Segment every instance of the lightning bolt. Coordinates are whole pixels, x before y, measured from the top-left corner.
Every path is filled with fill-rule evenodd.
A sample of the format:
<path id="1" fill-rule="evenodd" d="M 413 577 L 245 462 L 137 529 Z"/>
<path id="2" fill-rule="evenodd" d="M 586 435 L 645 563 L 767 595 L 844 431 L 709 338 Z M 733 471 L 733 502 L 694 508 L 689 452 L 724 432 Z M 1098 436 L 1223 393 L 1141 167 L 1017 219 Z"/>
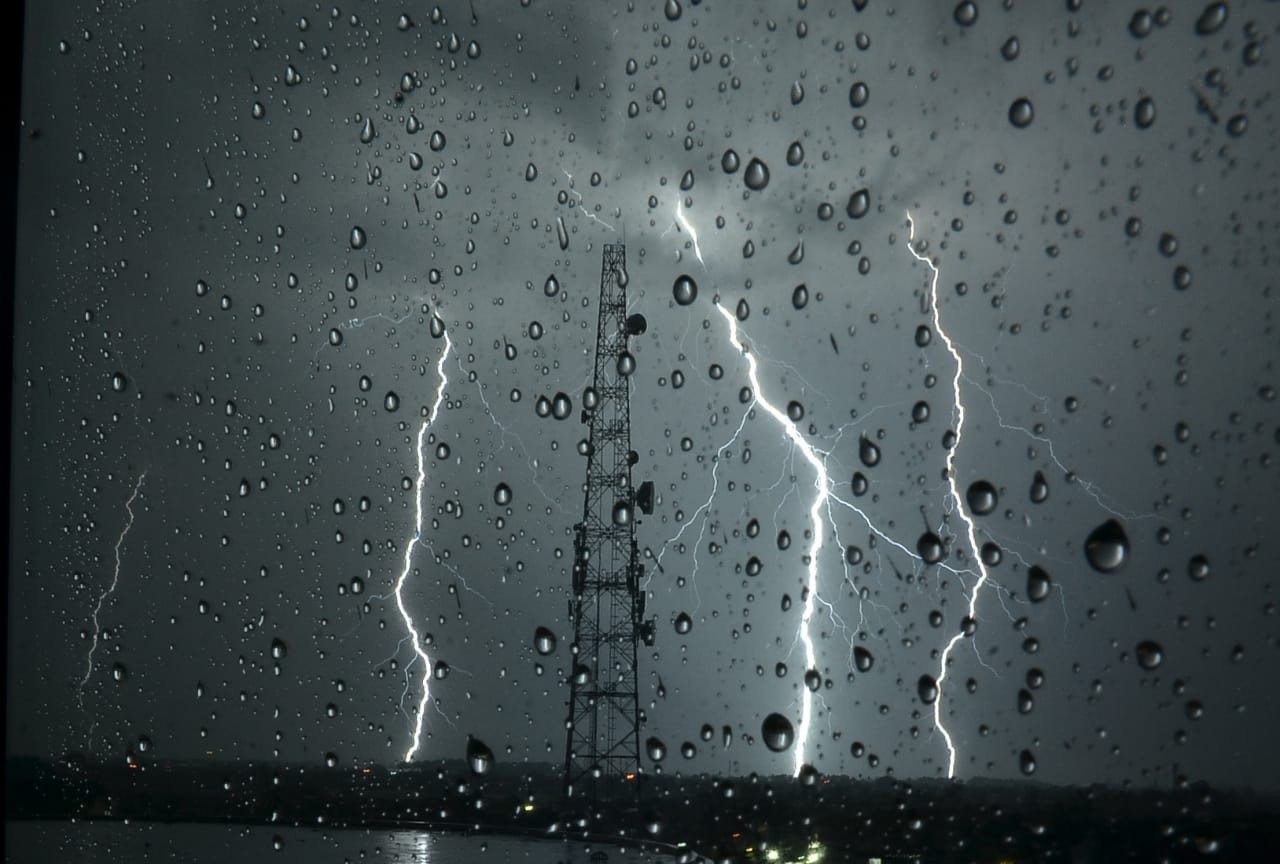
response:
<path id="1" fill-rule="evenodd" d="M 700 529 L 698 539 L 694 547 L 693 564 L 689 580 L 695 594 L 695 606 L 692 614 L 696 614 L 700 606 L 700 596 L 697 586 L 697 577 L 699 566 L 698 551 L 705 536 L 709 509 L 717 496 L 719 485 L 718 474 L 724 452 L 737 441 L 741 434 L 756 400 L 754 399 L 746 409 L 732 437 L 717 449 L 712 468 L 712 488 L 706 500 L 698 507 L 690 518 L 682 523 L 677 534 L 664 542 L 656 558 L 657 569 L 661 569 L 662 559 L 670 545 L 679 541 L 689 527 L 701 517 Z M 646 590 L 653 576 L 653 571 L 650 571 L 645 583 Z"/>
<path id="2" fill-rule="evenodd" d="M 705 270 L 706 265 L 701 253 L 696 229 L 691 225 L 684 213 L 682 200 L 678 200 L 676 206 L 676 212 L 675 219 L 677 226 L 690 235 L 694 248 L 695 254 L 699 262 Z"/>
<path id="3" fill-rule="evenodd" d="M 432 663 L 422 644 L 422 639 L 404 602 L 403 589 L 411 570 L 414 546 L 422 541 L 424 491 L 426 476 L 424 446 L 427 431 L 437 417 L 448 381 L 445 371 L 445 365 L 453 346 L 448 331 L 444 329 L 445 348 L 437 362 L 438 385 L 434 403 L 419 428 L 416 439 L 417 474 L 415 486 L 415 512 L 414 533 L 406 545 L 402 569 L 396 581 L 394 591 L 396 604 L 412 643 L 415 656 L 409 665 L 421 659 L 423 666 L 423 690 L 415 718 L 412 743 L 403 756 L 403 761 L 410 762 L 421 745 L 421 736 L 430 694 L 429 684 L 432 672 Z M 409 685 L 409 669 L 406 665 L 406 693 Z"/>
<path id="4" fill-rule="evenodd" d="M 908 250 L 914 258 L 927 266 L 931 272 L 930 297 L 934 329 L 941 337 L 955 364 L 955 372 L 952 379 L 955 425 L 955 442 L 948 452 L 946 463 L 948 485 L 955 511 L 964 523 L 967 540 L 978 568 L 978 578 L 969 589 L 967 613 L 968 620 L 976 620 L 976 606 L 979 593 L 990 577 L 979 551 L 974 520 L 965 512 L 963 499 L 958 485 L 954 462 L 955 454 L 961 443 L 965 418 L 965 411 L 960 388 L 961 378 L 965 376 L 963 360 L 953 341 L 942 325 L 937 290 L 940 272 L 930 259 L 916 251 L 914 221 L 909 211 L 906 215 L 909 228 Z M 937 692 L 934 701 L 934 725 L 943 736 L 948 753 L 947 778 L 955 778 L 956 751 L 953 739 L 942 719 L 942 705 L 949 658 L 955 647 L 965 636 L 963 628 L 949 640 L 939 657 L 939 673 L 936 679 Z"/>
<path id="5" fill-rule="evenodd" d="M 756 402 L 782 426 L 787 436 L 815 471 L 815 486 L 823 490 L 830 489 L 830 481 L 824 460 L 785 413 L 764 397 L 758 376 L 758 363 L 754 355 L 739 337 L 736 317 L 716 301 L 716 308 L 728 323 L 731 342 L 738 347 L 748 364 L 748 375 Z M 813 535 L 808 557 L 805 598 L 798 635 L 805 653 L 806 670 L 817 668 L 816 654 L 809 627 L 817 599 L 818 558 L 825 541 L 823 520 L 819 517 L 828 496 L 820 494 L 815 496 L 809 514 Z M 799 775 L 804 764 L 813 707 L 813 692 L 802 684 L 802 705 L 800 722 L 795 741 L 795 775 Z"/>
<path id="6" fill-rule="evenodd" d="M 101 594 L 91 616 L 92 624 L 92 639 L 86 660 L 85 672 L 78 686 L 77 701 L 83 711 L 84 689 L 91 676 L 93 668 L 93 658 L 99 643 L 101 629 L 99 616 L 106 601 L 117 589 L 122 565 L 121 550 L 126 537 L 134 524 L 135 516 L 132 508 L 148 472 L 143 471 L 136 480 L 134 488 L 125 505 L 128 518 L 114 546 L 115 564 L 111 583 Z M 88 747 L 92 747 L 92 728 Z"/>

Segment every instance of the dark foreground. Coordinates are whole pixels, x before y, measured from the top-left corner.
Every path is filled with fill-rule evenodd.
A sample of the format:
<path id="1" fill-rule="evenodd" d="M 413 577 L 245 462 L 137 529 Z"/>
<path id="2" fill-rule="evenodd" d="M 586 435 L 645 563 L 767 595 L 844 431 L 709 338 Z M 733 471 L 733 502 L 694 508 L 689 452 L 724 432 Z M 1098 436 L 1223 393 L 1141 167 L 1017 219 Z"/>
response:
<path id="1" fill-rule="evenodd" d="M 1269 860 L 1280 842 L 1279 802 L 1244 792 L 1222 792 L 1193 784 L 1172 790 L 1128 790 L 1097 787 L 1067 789 L 1019 783 L 864 780 L 820 776 L 805 784 L 791 777 L 730 778 L 649 776 L 611 786 L 598 806 L 563 808 L 558 774 L 548 765 L 498 765 L 477 776 L 461 762 L 436 762 L 392 770 L 374 766 L 354 769 L 278 764 L 148 763 L 100 764 L 74 757 L 56 762 L 10 759 L 6 765 L 6 820 L 126 820 L 180 823 L 232 823 L 315 828 L 428 829 L 452 832 L 603 839 L 692 859 L 696 853 L 729 860 L 794 862 L 888 860 L 956 862 L 1041 861 L 1206 861 Z"/>

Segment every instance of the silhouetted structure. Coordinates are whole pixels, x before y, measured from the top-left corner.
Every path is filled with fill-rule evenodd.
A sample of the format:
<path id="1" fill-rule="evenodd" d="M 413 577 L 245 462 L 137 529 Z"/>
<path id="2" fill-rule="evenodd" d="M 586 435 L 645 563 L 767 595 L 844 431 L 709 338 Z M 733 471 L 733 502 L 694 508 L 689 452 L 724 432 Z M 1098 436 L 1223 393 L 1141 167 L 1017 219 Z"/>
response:
<path id="1" fill-rule="evenodd" d="M 575 630 L 564 776 L 565 800 L 584 796 L 596 800 L 639 776 L 638 643 L 653 644 L 655 623 L 644 619 L 644 593 L 639 585 L 643 574 L 635 539 L 636 512 L 652 513 L 653 483 L 632 487 L 632 470 L 639 458 L 630 445 L 629 386 L 636 362 L 628 350 L 628 337 L 645 332 L 644 316 L 627 316 L 625 246 L 611 243 L 603 251 L 596 353 L 592 386 L 583 395 L 582 421 L 589 426 L 583 520 L 575 525 L 570 614 Z"/>

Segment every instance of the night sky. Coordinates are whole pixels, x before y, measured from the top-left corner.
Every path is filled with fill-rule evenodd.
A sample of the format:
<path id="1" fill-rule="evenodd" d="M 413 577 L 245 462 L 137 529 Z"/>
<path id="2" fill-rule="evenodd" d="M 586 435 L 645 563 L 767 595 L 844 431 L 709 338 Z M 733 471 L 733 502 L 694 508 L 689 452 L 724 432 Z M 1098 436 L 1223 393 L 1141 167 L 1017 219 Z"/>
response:
<path id="1" fill-rule="evenodd" d="M 18 240 L 9 621 L 9 753 L 307 761 L 397 762 L 411 743 L 422 679 L 392 594 L 415 523 L 416 434 L 434 405 L 445 344 L 443 398 L 425 440 L 424 527 L 402 595 L 436 662 L 421 756 L 461 757 L 471 734 L 508 762 L 563 760 L 572 526 L 582 511 L 581 396 L 591 374 L 602 244 L 626 242 L 631 305 L 650 325 L 632 344 L 635 479 L 656 481 L 657 507 L 638 527 L 659 643 L 641 654 L 643 734 L 667 743 L 664 772 L 790 773 L 795 754 L 766 748 L 760 725 L 773 712 L 799 723 L 807 662 L 797 636 L 807 609 L 820 679 L 804 760 L 827 773 L 945 777 L 948 753 L 921 677 L 936 676 L 981 572 L 975 628 L 953 648 L 939 706 L 962 776 L 1169 785 L 1176 777 L 1277 788 L 1275 497 L 1280 492 L 1276 243 L 1280 230 L 1274 47 L 1280 43 L 1280 5 L 1262 2 L 1144 14 L 1122 4 L 936 4 L 728 2 L 359 4 L 170 4 L 147 0 L 110 13 L 66 1 L 27 5 Z M 817 472 L 756 398 L 790 412 L 830 478 L 814 596 L 804 597 Z M 1112 519 L 1129 540 L 1119 569 L 1091 567 L 1085 540 Z M 995 489 L 994 509 L 977 516 L 967 490 L 981 481 Z M 752 383 L 717 297 L 760 367 Z M 574 404 L 565 420 L 538 407 L 562 391 Z M 944 542 L 941 562 L 921 561 L 930 531 Z M 553 653 L 537 652 L 537 627 L 558 636 Z M 698 286 L 687 306 L 673 286 L 685 274 Z M 966 522 L 995 562 L 979 566 Z"/>

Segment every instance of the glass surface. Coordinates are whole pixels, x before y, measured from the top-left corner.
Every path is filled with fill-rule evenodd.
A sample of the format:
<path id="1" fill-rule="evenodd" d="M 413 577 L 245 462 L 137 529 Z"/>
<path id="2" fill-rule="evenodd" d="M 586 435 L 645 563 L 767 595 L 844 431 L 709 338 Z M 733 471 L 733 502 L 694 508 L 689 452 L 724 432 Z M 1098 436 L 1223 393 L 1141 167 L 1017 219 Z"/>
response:
<path id="1" fill-rule="evenodd" d="M 16 269 L 9 607 L 8 818 L 274 820 L 278 825 L 470 828 L 635 837 L 727 857 L 956 858 L 1246 853 L 1277 808 L 1275 522 L 1280 444 L 1275 67 L 1280 3 L 883 3 L 876 0 L 177 4 L 146 0 L 128 5 L 27 4 Z M 635 698 L 586 734 L 624 753 L 563 800 L 570 690 L 630 681 L 625 651 L 597 664 L 586 646 L 597 595 L 574 584 L 589 453 L 603 451 L 605 397 L 630 405 L 630 471 L 592 479 L 622 550 L 633 530 L 640 578 L 613 646 L 636 643 Z M 626 385 L 609 397 L 596 371 L 602 281 L 625 293 L 628 354 L 600 353 L 605 375 Z M 136 842 L 97 824 L 77 848 Z M 604 265 L 609 244 L 625 246 L 625 266 Z"/>

